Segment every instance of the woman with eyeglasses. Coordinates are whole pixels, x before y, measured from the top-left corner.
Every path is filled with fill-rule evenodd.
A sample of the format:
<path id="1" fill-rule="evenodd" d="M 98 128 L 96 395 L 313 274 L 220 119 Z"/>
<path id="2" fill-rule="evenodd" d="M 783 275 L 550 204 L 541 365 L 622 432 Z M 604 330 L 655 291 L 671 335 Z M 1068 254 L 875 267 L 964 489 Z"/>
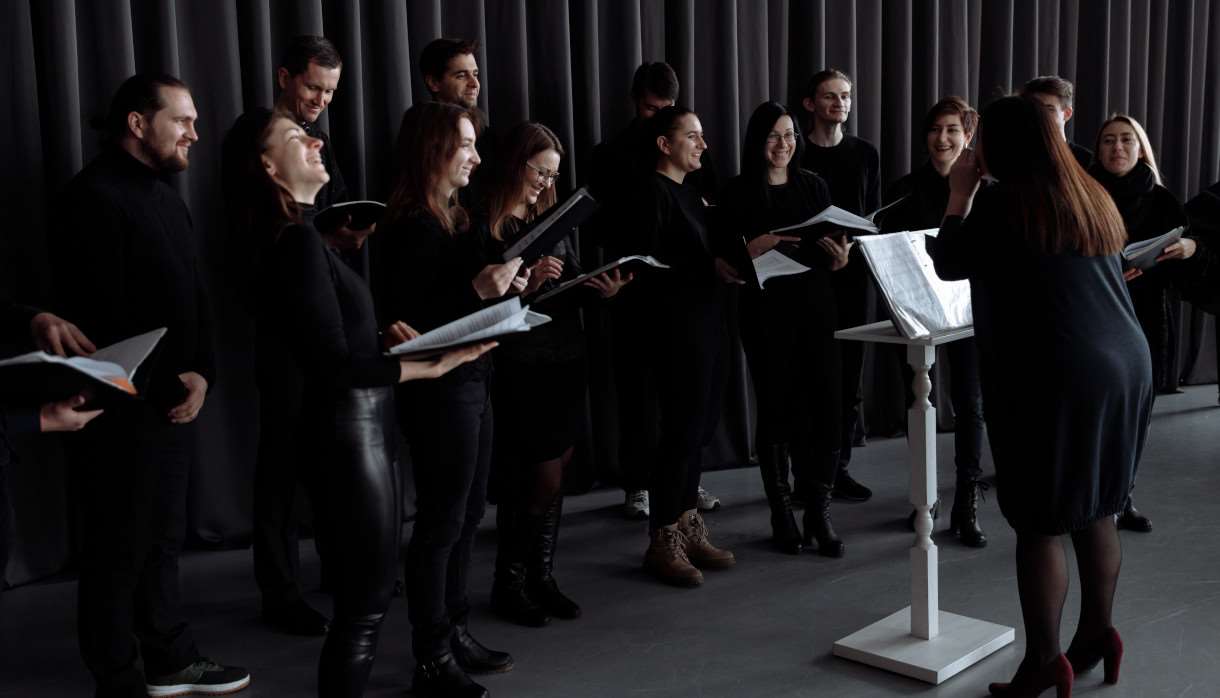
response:
<path id="1" fill-rule="evenodd" d="M 682 587 L 702 584 L 702 569 L 724 569 L 735 564 L 733 553 L 713 546 L 697 507 L 703 448 L 710 440 L 718 421 L 725 373 L 724 263 L 714 255 L 705 203 L 686 177 L 701 167 L 701 156 L 707 147 L 698 115 L 688 109 L 670 106 L 661 109 L 646 123 L 653 170 L 640 173 L 633 224 L 623 232 L 625 252 L 652 255 L 672 268 L 638 278 L 634 295 L 650 299 L 640 307 L 640 332 L 624 341 L 642 342 L 653 357 L 646 379 L 657 384 L 660 431 L 649 487 L 650 545 L 644 557 L 644 568 L 660 581 Z"/>
<path id="2" fill-rule="evenodd" d="M 383 356 L 370 292 L 363 279 L 348 267 L 301 216 L 329 177 L 318 155 L 322 142 L 306 134 L 290 116 L 258 108 L 242 115 L 226 137 L 224 148 L 247 192 L 239 218 L 264 250 L 267 271 L 262 292 L 260 331 L 286 338 L 294 359 L 303 377 L 302 416 L 308 448 L 319 468 L 308 480 L 319 533 L 326 538 L 335 572 L 334 615 L 319 660 L 318 694 L 327 698 L 362 696 L 374 661 L 380 627 L 391 598 L 399 546 L 398 490 L 392 459 L 393 397 L 389 386 L 422 379 L 435 379 L 487 352 L 493 343 L 448 352 L 436 359 L 419 362 Z M 410 327 L 395 322 L 395 334 L 412 334 Z"/>
<path id="3" fill-rule="evenodd" d="M 804 513 L 805 544 L 816 540 L 819 554 L 840 558 L 845 548 L 832 527 L 829 505 L 838 463 L 841 416 L 839 344 L 832 338 L 838 322 L 832 274 L 846 265 L 851 244 L 839 235 L 809 241 L 768 232 L 807 220 L 831 204 L 828 186 L 821 177 L 800 167 L 803 140 L 793 114 L 781 104 L 767 101 L 756 109 L 747 124 L 742 151 L 742 174 L 730 181 L 724 196 L 726 235 L 746 237 L 749 256 L 754 259 L 782 244 L 779 251 L 811 268 L 806 273 L 769 279 L 763 290 L 742 289 L 740 319 L 743 342 L 758 403 L 756 444 L 763 483 L 771 511 L 772 540 L 782 552 L 800 554 L 803 539 L 790 507 L 789 467 L 813 488 Z"/>
<path id="4" fill-rule="evenodd" d="M 510 654 L 487 649 L 472 636 L 467 625 L 470 607 L 466 588 L 474 536 L 484 513 L 493 434 L 493 413 L 490 398 L 491 356 L 485 356 L 439 379 L 412 383 L 399 391 L 399 421 L 410 447 L 417 498 L 417 513 L 406 558 L 408 613 L 412 628 L 412 648 L 417 661 L 413 691 L 416 696 L 486 696 L 486 690 L 466 674 L 508 672 L 513 664 Z M 381 248 L 375 257 L 378 309 L 382 319 L 401 318 L 423 333 L 471 313 L 509 293 L 524 289 L 530 275 L 520 274 L 521 260 L 481 265 L 472 253 L 476 238 L 470 234 L 468 216 L 455 197 L 480 161 L 475 145 L 477 117 L 467 109 L 438 101 L 417 104 L 405 113 L 398 137 L 396 158 L 400 171 L 379 230 Z"/>
<path id="5" fill-rule="evenodd" d="M 562 480 L 582 426 L 587 377 L 583 330 L 578 312 L 580 305 L 597 297 L 610 298 L 631 278 L 616 271 L 591 279 L 585 287 L 566 291 L 534 307 L 553 320 L 525 334 L 505 341 L 496 358 L 492 394 L 496 417 L 492 476 L 497 497 L 497 554 L 491 599 L 493 610 L 511 622 L 536 627 L 546 625 L 552 617 L 571 620 L 580 616 L 581 608 L 560 591 L 552 573 L 562 510 Z M 499 143 L 497 162 L 484 181 L 486 208 L 472 226 L 483 262 L 498 261 L 532 221 L 556 204 L 555 184 L 564 150 L 557 136 L 543 124 L 527 122 L 510 129 Z M 571 240 L 564 239 L 532 265 L 528 284 L 521 293 L 523 304 L 582 273 Z"/>
<path id="6" fill-rule="evenodd" d="M 1117 113 L 1103 123 L 1097 142 L 1097 158 L 1089 172 L 1109 193 L 1118 208 L 1127 232 L 1128 244 L 1156 237 L 1188 222 L 1183 204 L 1162 184 L 1154 153 L 1144 129 L 1133 117 Z M 1183 266 L 1195 253 L 1198 244 L 1192 238 L 1185 237 L 1163 249 L 1155 267 L 1143 272 L 1133 268 L 1127 271 L 1128 287 L 1137 315 L 1151 351 L 1154 381 L 1159 394 L 1178 393 L 1177 318 L 1173 306 L 1178 300 L 1173 284 L 1177 276 L 1185 271 Z M 1134 507 L 1129 497 L 1118 519 L 1119 528 L 1139 532 L 1149 532 L 1153 529 L 1149 518 Z"/>

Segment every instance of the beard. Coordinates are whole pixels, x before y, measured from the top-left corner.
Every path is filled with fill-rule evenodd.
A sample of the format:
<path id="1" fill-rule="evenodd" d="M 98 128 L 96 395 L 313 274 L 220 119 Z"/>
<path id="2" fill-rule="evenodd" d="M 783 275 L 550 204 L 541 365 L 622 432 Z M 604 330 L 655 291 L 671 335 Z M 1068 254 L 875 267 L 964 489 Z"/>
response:
<path id="1" fill-rule="evenodd" d="M 153 165 L 154 169 L 161 173 L 175 173 L 185 171 L 189 165 L 189 155 L 179 154 L 176 141 L 166 150 L 161 150 L 147 140 L 140 140 L 140 146 L 142 151 Z"/>

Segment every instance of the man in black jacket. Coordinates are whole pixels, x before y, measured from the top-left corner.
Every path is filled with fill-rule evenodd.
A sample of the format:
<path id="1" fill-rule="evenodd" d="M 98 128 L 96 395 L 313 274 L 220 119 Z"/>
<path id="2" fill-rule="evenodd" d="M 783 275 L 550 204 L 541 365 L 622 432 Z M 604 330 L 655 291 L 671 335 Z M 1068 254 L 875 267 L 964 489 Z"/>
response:
<path id="1" fill-rule="evenodd" d="M 118 89 L 102 126 L 107 139 L 102 152 L 71 180 L 61 198 L 51 228 L 51 260 L 62 312 L 102 346 L 161 327 L 168 329 L 147 372 L 144 400 L 110 408 L 70 446 L 70 454 L 81 467 L 83 522 L 78 599 L 78 623 L 82 656 L 97 682 L 97 696 L 141 697 L 241 691 L 250 681 L 245 669 L 223 667 L 203 657 L 196 647 L 179 601 L 178 557 L 186 529 L 187 487 L 196 436 L 195 420 L 214 381 L 213 342 L 208 298 L 189 211 L 165 177 L 188 168 L 190 150 L 196 141 L 196 111 L 187 86 L 170 75 L 138 74 Z"/>
<path id="2" fill-rule="evenodd" d="M 1067 139 L 1065 126 L 1073 117 L 1074 87 L 1071 82 L 1056 75 L 1049 75 L 1034 78 L 1025 83 L 1019 91 L 1022 96 L 1029 97 L 1040 103 L 1050 112 L 1071 152 L 1081 166 L 1087 171 L 1093 164 L 1095 157 L 1092 151 Z"/>

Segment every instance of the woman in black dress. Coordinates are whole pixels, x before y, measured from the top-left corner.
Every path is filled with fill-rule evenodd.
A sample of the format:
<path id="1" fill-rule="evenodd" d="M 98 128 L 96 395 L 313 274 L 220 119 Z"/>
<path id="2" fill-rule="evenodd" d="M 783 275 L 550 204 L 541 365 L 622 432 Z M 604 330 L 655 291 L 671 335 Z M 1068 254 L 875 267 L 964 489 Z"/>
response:
<path id="1" fill-rule="evenodd" d="M 582 427 L 587 380 L 584 335 L 578 310 L 581 304 L 598 296 L 613 297 L 625 281 L 617 270 L 586 282 L 587 288 L 571 289 L 535 305 L 535 309 L 552 317 L 552 322 L 506 341 L 496 356 L 492 395 L 496 413 L 493 472 L 497 497 L 497 556 L 491 606 L 506 619 L 527 626 L 545 626 L 551 617 L 573 619 L 580 616 L 581 608 L 559 590 L 552 573 L 563 502 L 561 490 L 563 475 Z M 524 122 L 507 131 L 499 143 L 497 161 L 485 179 L 486 209 L 476 220 L 472 233 L 477 237 L 483 262 L 498 261 L 531 222 L 556 202 L 555 184 L 564 150 L 556 135 L 543 124 Z M 564 239 L 533 266 L 523 303 L 582 273 L 571 240 Z"/>
<path id="2" fill-rule="evenodd" d="M 727 568 L 736 563 L 732 553 L 712 546 L 697 508 L 698 490 L 702 467 L 701 451 L 713 434 L 718 420 L 725 376 L 724 348 L 725 342 L 724 283 L 718 270 L 725 263 L 713 255 L 704 200 L 685 176 L 701 167 L 701 155 L 707 148 L 698 116 L 683 107 L 665 107 L 647 123 L 655 170 L 641 175 L 634 214 L 638 219 L 623 234 L 625 252 L 652 255 L 672 268 L 637 279 L 634 295 L 652 301 L 640 306 L 640 329 L 630 341 L 644 342 L 653 357 L 648 380 L 657 381 L 660 422 L 659 441 L 649 485 L 651 542 L 644 559 L 645 569 L 664 582 L 684 587 L 702 584 L 701 568 Z"/>
<path id="3" fill-rule="evenodd" d="M 313 206 L 315 194 L 329 179 L 319 155 L 322 141 L 309 136 L 289 116 L 258 108 L 240 117 L 226 139 L 226 150 L 242 154 L 240 172 L 248 194 L 242 215 L 250 231 L 260 234 L 266 272 L 262 280 L 259 331 L 278 334 L 292 351 L 281 359 L 297 361 L 303 378 L 303 416 L 309 441 L 305 446 L 317 456 L 318 470 L 311 478 L 318 533 L 330 541 L 327 554 L 335 556 L 334 616 L 319 661 L 319 696 L 361 697 L 375 657 L 379 629 L 392 594 L 399 539 L 398 501 L 391 447 L 393 400 L 390 386 L 413 379 L 435 378 L 489 350 L 493 343 L 452 351 L 432 361 L 408 361 L 382 355 L 371 294 L 365 283 L 324 244 L 316 229 L 302 222 L 302 207 Z M 409 327 L 396 322 L 389 342 L 414 334 Z"/>
<path id="4" fill-rule="evenodd" d="M 415 382 L 399 389 L 399 421 L 410 447 L 417 498 L 417 512 L 406 560 L 408 612 L 413 631 L 413 651 L 418 663 L 413 691 L 418 696 L 484 696 L 487 692 L 466 674 L 510 671 L 512 656 L 483 647 L 469 634 L 467 584 L 473 538 L 484 512 L 493 432 L 490 392 L 491 356 L 485 356 L 437 380 Z M 477 264 L 466 213 L 456 201 L 456 193 L 470 182 L 470 174 L 480 161 L 475 147 L 477 118 L 471 111 L 448 104 L 428 101 L 414 106 L 405 113 L 398 137 L 396 163 L 400 170 L 378 233 L 380 246 L 375 255 L 378 311 L 383 323 L 401 318 L 423 333 L 473 312 L 510 291 L 522 291 L 530 275 L 520 273 L 521 259 L 501 264 Z"/>
<path id="5" fill-rule="evenodd" d="M 1035 696 L 1055 684 L 1063 697 L 1069 693 L 1073 677 L 1105 659 L 1107 682 L 1116 682 L 1122 642 L 1112 626 L 1111 613 L 1122 553 L 1114 519 L 1128 497 L 1149 423 L 1153 394 L 1148 348 L 1123 281 L 1119 254 L 1126 240 L 1121 217 L 1104 190 L 1077 163 L 1043 107 L 1025 98 L 1009 97 L 992 102 L 981 114 L 979 157 L 969 150 L 959 157 L 950 174 L 951 195 L 933 254 L 937 272 L 943 279 L 970 279 L 988 433 L 995 463 L 1000 509 L 1017 534 L 1016 569 L 1027 642 L 1025 657 L 1011 683 L 990 686 L 996 696 Z M 1070 533 L 1078 564 L 1082 594 L 1079 624 L 1066 656 L 1060 654 L 1059 629 L 1069 576 L 1060 535 Z M 979 179 L 985 171 L 999 183 L 978 191 Z"/>
<path id="6" fill-rule="evenodd" d="M 804 514 L 805 540 L 817 539 L 819 554 L 839 558 L 845 551 L 831 524 L 829 504 L 838 465 L 841 416 L 840 348 L 833 336 L 838 321 L 831 273 L 846 266 L 851 243 L 840 238 L 824 237 L 783 251 L 811 269 L 803 274 L 772 278 L 762 290 L 743 288 L 740 317 L 742 338 L 758 402 L 757 443 L 762 479 L 770 508 L 773 540 L 782 551 L 793 554 L 801 552 L 802 538 L 790 509 L 789 459 L 798 476 L 813 487 Z M 824 179 L 799 166 L 804 142 L 792 114 L 778 102 L 765 102 L 755 110 L 747 126 L 742 152 L 742 174 L 730 181 L 723 198 L 727 236 L 745 236 L 750 258 L 756 258 L 783 242 L 798 243 L 800 238 L 778 236 L 767 231 L 803 222 L 830 205 L 830 194 Z"/>
<path id="7" fill-rule="evenodd" d="M 939 101 L 926 114 L 923 126 L 929 158 L 927 163 L 895 182 L 888 198 L 893 205 L 881 215 L 881 232 L 914 231 L 940 227 L 949 196 L 949 173 L 952 165 L 973 139 L 978 123 L 978 113 L 960 97 L 950 96 Z M 984 426 L 976 343 L 973 337 L 950 342 L 944 349 L 948 359 L 951 406 L 953 410 L 956 481 L 950 528 L 951 532 L 968 547 L 985 547 L 987 539 L 978 522 L 977 511 L 980 490 L 987 486 L 978 480 L 982 476 L 981 461 Z M 895 353 L 902 367 L 906 385 L 908 407 L 914 400 L 914 392 L 910 387 L 915 374 L 903 356 Z M 915 512 L 908 519 L 909 529 L 914 530 Z M 935 519 L 939 508 L 934 504 L 932 514 Z M 929 247 L 935 246 L 935 239 L 928 238 Z"/>
<path id="8" fill-rule="evenodd" d="M 1098 137 L 1097 158 L 1090 172 L 1111 195 L 1123 219 L 1129 242 L 1137 242 L 1161 235 L 1188 222 L 1183 206 L 1173 194 L 1162 185 L 1154 154 L 1142 126 L 1131 117 L 1117 113 L 1104 123 Z M 1165 248 L 1156 266 L 1146 272 L 1135 269 L 1127 271 L 1131 298 L 1151 351 L 1154 381 L 1159 393 L 1166 394 L 1178 392 L 1177 358 L 1177 317 L 1173 309 L 1178 297 L 1171 287 L 1175 277 L 1182 273 L 1182 261 L 1192 257 L 1196 249 L 1195 240 L 1184 238 Z M 1120 528 L 1141 532 L 1151 532 L 1150 520 L 1138 511 L 1129 498 L 1117 522 Z"/>

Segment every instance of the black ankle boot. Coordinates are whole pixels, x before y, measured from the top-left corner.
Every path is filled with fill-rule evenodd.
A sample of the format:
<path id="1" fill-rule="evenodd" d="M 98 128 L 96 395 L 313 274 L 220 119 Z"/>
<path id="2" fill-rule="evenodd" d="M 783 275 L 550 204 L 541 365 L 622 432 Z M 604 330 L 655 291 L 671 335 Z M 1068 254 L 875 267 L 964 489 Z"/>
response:
<path id="1" fill-rule="evenodd" d="M 364 695 L 369 675 L 375 660 L 380 626 L 384 617 L 383 613 L 361 616 L 338 615 L 330 629 L 322 648 L 318 669 L 319 695 L 340 697 Z"/>
<path id="2" fill-rule="evenodd" d="M 760 473 L 770 509 L 770 518 L 772 530 L 772 540 L 780 551 L 795 555 L 800 553 L 802 549 L 801 534 L 792 511 L 791 498 L 791 491 L 788 480 L 789 472 L 788 449 L 787 444 L 762 445 L 759 450 L 760 464 Z"/>
<path id="3" fill-rule="evenodd" d="M 563 496 L 559 495 L 540 517 L 526 517 L 532 520 L 536 518 L 527 528 L 533 538 L 531 555 L 527 568 L 527 584 L 526 589 L 528 597 L 538 604 L 545 613 L 564 620 L 572 620 L 581 617 L 581 607 L 560 591 L 553 575 L 554 558 L 562 514 Z"/>
<path id="4" fill-rule="evenodd" d="M 985 547 L 988 541 L 978 522 L 977 515 L 978 499 L 986 485 L 973 479 L 959 479 L 956 484 L 953 508 L 951 512 L 950 532 L 954 534 L 967 547 L 980 548 Z"/>
<path id="5" fill-rule="evenodd" d="M 525 552 L 528 540 L 522 515 L 516 512 L 510 502 L 504 500 L 497 506 L 497 554 L 491 598 L 492 609 L 500 616 L 511 622 L 529 627 L 542 627 L 548 624 L 550 619 L 545 610 L 527 594 Z"/>
<path id="6" fill-rule="evenodd" d="M 808 454 L 800 456 L 799 460 L 804 461 L 808 458 L 810 462 L 800 464 L 812 477 L 811 497 L 806 506 L 803 517 L 804 537 L 804 545 L 809 546 L 816 540 L 818 554 L 830 557 L 842 557 L 845 552 L 845 547 L 834 531 L 830 514 L 830 505 L 838 464 L 838 450 L 816 455 Z"/>
<path id="7" fill-rule="evenodd" d="M 1129 496 L 1126 501 L 1123 510 L 1117 518 L 1116 523 L 1118 528 L 1128 530 L 1135 532 L 1147 533 L 1152 531 L 1152 525 L 1149 519 L 1137 510 L 1133 505 L 1132 498 Z"/>
<path id="8" fill-rule="evenodd" d="M 513 660 L 510 654 L 490 649 L 483 645 L 470 634 L 466 623 L 459 623 L 454 625 L 451 637 L 450 644 L 454 657 L 460 666 L 468 672 L 478 674 L 502 673 L 511 671 L 513 667 Z"/>
<path id="9" fill-rule="evenodd" d="M 489 698 L 489 692 L 482 686 L 472 680 L 458 664 L 453 654 L 446 653 L 430 661 L 419 663 L 415 670 L 411 694 L 417 698 Z"/>

